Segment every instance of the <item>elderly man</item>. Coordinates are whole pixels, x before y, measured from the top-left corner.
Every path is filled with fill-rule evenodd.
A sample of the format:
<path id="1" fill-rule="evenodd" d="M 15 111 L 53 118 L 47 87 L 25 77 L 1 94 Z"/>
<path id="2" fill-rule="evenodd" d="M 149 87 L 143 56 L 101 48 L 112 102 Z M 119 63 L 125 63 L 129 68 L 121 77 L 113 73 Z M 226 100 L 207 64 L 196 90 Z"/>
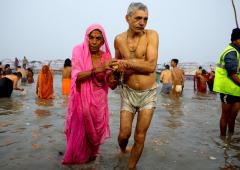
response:
<path id="1" fill-rule="evenodd" d="M 132 124 L 135 114 L 138 113 L 137 122 L 134 137 L 134 144 L 132 148 L 130 158 L 128 164 L 128 169 L 134 169 L 140 157 L 143 150 L 146 134 L 151 122 L 154 110 L 156 106 L 157 94 L 157 89 L 155 68 L 156 68 L 158 53 L 158 33 L 153 30 L 149 30 L 145 29 L 148 19 L 148 9 L 143 3 L 131 3 L 127 10 L 126 20 L 129 26 L 128 30 L 116 36 L 114 44 L 115 46 L 115 56 L 117 60 L 112 62 L 112 67 L 122 73 L 121 90 L 121 101 L 120 124 L 120 130 L 118 138 L 119 145 L 122 152 L 125 153 L 128 140 L 131 135 Z"/>
<path id="2" fill-rule="evenodd" d="M 232 30 L 231 39 L 232 43 L 229 44 L 222 53 L 219 58 L 215 73 L 214 86 L 213 91 L 220 93 L 220 96 L 222 104 L 222 114 L 220 120 L 220 129 L 221 137 L 225 138 L 227 129 L 228 128 L 229 135 L 232 135 L 234 132 L 235 120 L 237 115 L 240 108 L 240 28 L 236 28 Z"/>

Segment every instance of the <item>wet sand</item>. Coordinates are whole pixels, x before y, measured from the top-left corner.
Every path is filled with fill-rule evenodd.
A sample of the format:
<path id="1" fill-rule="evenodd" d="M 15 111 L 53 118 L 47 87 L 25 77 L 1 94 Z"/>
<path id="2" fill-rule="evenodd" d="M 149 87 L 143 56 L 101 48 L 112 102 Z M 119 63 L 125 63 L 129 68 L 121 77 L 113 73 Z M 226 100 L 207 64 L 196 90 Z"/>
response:
<path id="1" fill-rule="evenodd" d="M 15 93 L 8 99 L 0 99 L 0 170 L 7 170 L 63 170 L 123 170 L 127 169 L 128 154 L 123 156 L 119 154 L 119 150 L 117 142 L 117 138 L 119 127 L 119 111 L 120 103 L 119 96 L 117 91 L 110 91 L 109 96 L 111 139 L 106 141 L 101 147 L 101 153 L 96 161 L 83 165 L 63 166 L 61 162 L 65 148 L 65 136 L 63 132 L 67 102 L 67 97 L 61 96 L 61 75 L 55 75 L 54 80 L 55 100 L 40 100 L 35 97 L 35 92 L 36 84 L 23 86 L 27 91 L 27 95 Z M 166 96 L 159 94 L 157 106 L 145 143 L 145 148 L 137 166 L 137 170 L 225 170 L 235 170 L 240 169 L 240 122 L 236 122 L 235 135 L 230 139 L 224 141 L 219 138 L 219 131 L 220 103 L 219 96 L 215 94 L 197 95 L 193 93 L 192 82 L 187 80 L 183 95 L 179 100 L 173 100 Z M 133 132 L 129 142 L 129 146 L 133 144 Z"/>

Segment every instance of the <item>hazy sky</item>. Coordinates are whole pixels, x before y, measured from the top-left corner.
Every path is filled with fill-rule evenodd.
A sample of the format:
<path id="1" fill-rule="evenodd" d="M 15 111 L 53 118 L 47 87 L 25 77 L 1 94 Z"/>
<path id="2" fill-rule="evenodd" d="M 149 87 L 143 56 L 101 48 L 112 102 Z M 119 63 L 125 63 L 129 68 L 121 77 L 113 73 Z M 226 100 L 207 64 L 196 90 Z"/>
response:
<path id="1" fill-rule="evenodd" d="M 25 56 L 31 60 L 64 59 L 71 56 L 72 47 L 82 42 L 85 31 L 88 26 L 93 23 L 99 23 L 103 25 L 106 31 L 112 54 L 114 55 L 113 41 L 115 36 L 128 28 L 125 18 L 127 8 L 131 1 L 125 0 L 62 0 L 0 0 L 0 61 L 6 58 L 14 59 L 15 56 L 21 59 Z M 141 2 L 147 4 L 149 11 L 149 20 L 146 28 L 158 30 L 160 40 L 159 49 L 158 63 L 166 62 L 173 58 L 178 58 L 182 61 L 200 62 L 217 61 L 219 54 L 230 41 L 231 30 L 236 27 L 234 17 L 231 0 L 146 0 Z M 240 0 L 235 0 L 237 8 L 239 23 L 240 21 Z"/>

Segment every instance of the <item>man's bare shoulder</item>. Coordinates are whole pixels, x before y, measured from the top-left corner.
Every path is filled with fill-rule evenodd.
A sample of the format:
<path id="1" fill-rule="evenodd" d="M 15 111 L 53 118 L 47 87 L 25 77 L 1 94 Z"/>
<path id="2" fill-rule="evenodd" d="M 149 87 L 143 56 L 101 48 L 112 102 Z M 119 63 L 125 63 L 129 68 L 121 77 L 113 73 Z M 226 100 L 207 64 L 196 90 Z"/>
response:
<path id="1" fill-rule="evenodd" d="M 150 29 L 147 29 L 146 31 L 149 37 L 153 37 L 158 38 L 158 32 L 154 30 Z"/>
<path id="2" fill-rule="evenodd" d="M 126 36 L 127 32 L 123 32 L 119 34 L 115 37 L 115 42 L 118 42 L 116 43 L 123 41 L 124 37 Z"/>

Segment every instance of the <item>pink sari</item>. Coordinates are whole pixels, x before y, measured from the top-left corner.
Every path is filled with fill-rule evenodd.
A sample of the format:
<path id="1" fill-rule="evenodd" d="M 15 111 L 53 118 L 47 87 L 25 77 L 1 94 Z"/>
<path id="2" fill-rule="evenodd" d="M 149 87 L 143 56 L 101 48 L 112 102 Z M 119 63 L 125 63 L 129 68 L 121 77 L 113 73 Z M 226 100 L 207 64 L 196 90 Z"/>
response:
<path id="1" fill-rule="evenodd" d="M 63 164 L 77 164 L 86 163 L 91 157 L 95 157 L 99 152 L 100 143 L 101 145 L 105 139 L 110 137 L 109 121 L 108 102 L 108 86 L 105 77 L 100 86 L 96 88 L 94 87 L 97 86 L 92 84 L 97 80 L 90 78 L 86 80 L 80 84 L 80 93 L 76 89 L 76 80 L 78 73 L 84 71 L 88 71 L 92 69 L 92 63 L 91 56 L 88 45 L 88 36 L 93 30 L 97 29 L 101 31 L 104 38 L 105 44 L 99 49 L 105 53 L 102 55 L 101 62 L 111 59 L 111 55 L 104 30 L 101 25 L 95 24 L 89 27 L 86 32 L 84 42 L 73 49 L 72 58 L 72 69 L 71 86 L 70 95 L 66 117 L 65 131 L 67 143 L 67 146 L 63 161 Z"/>

